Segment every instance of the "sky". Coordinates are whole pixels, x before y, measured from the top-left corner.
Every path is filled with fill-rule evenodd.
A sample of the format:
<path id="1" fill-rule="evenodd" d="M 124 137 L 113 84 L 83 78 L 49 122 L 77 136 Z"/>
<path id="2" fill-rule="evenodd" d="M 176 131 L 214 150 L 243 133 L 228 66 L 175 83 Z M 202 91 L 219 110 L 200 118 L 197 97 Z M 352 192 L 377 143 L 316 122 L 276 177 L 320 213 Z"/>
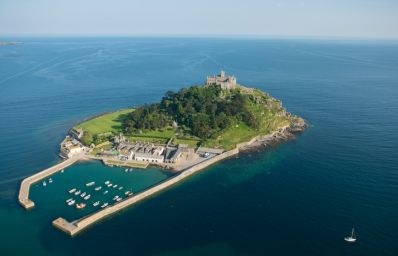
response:
<path id="1" fill-rule="evenodd" d="M 0 36 L 223 36 L 330 37 L 389 38 L 398 38 L 398 0 L 218 0 L 67 0 L 0 0 Z"/>

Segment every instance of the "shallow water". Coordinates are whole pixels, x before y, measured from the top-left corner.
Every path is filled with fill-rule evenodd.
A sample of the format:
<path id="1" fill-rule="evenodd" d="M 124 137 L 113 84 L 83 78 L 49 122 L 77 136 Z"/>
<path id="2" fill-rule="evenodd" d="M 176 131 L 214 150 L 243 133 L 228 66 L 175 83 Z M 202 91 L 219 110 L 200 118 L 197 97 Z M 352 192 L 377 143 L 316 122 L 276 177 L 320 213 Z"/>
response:
<path id="1" fill-rule="evenodd" d="M 167 179 L 172 174 L 166 173 L 159 169 L 151 167 L 144 169 L 131 169 L 131 172 L 125 172 L 125 168 L 115 167 L 108 167 L 97 161 L 83 161 L 66 168 L 63 173 L 59 172 L 45 179 L 45 187 L 42 182 L 35 183 L 31 188 L 30 197 L 35 203 L 35 210 L 37 209 L 38 214 L 53 216 L 53 218 L 62 217 L 70 221 L 78 219 L 99 210 L 101 205 L 105 203 L 112 204 L 116 202 L 112 199 L 116 196 L 126 198 L 125 192 L 129 191 L 135 194 L 140 192 Z M 74 205 L 69 207 L 65 201 L 70 198 L 74 199 L 76 204 L 81 203 L 87 204 L 85 208 L 77 210 Z M 78 191 L 82 191 L 80 195 L 71 194 L 69 191 L 74 188 Z M 86 200 L 80 196 L 84 193 L 91 196 Z M 100 205 L 96 207 L 92 206 L 95 201 L 100 201 Z M 112 186 L 108 187 L 105 182 L 109 181 Z M 96 183 L 91 186 L 87 186 L 91 181 Z M 96 191 L 95 187 L 101 187 L 101 190 Z M 52 183 L 48 182 L 51 177 Z M 104 194 L 105 190 L 109 192 Z"/>
<path id="2" fill-rule="evenodd" d="M 103 38 L 24 38 L 25 45 L 0 47 L 0 176 L 0 225 L 2 229 L 0 255 L 100 255 L 120 253 L 143 255 L 185 255 L 189 254 L 250 255 L 398 255 L 398 132 L 398 43 L 389 41 L 234 40 L 215 39 Z M 73 186 L 82 186 L 91 179 L 91 172 L 98 170 L 100 181 L 109 174 L 122 182 L 135 182 L 133 188 L 139 189 L 164 178 L 165 174 L 155 168 L 138 179 L 131 177 L 131 181 L 120 168 L 108 168 L 98 163 L 84 163 L 76 165 L 55 177 L 52 186 L 32 188 L 32 196 L 37 198 L 38 207 L 27 213 L 18 205 L 17 196 L 20 181 L 25 177 L 58 162 L 58 145 L 69 128 L 87 116 L 159 100 L 165 91 L 202 83 L 206 75 L 216 73 L 222 68 L 237 76 L 240 83 L 257 87 L 282 100 L 288 110 L 306 119 L 312 126 L 294 140 L 269 149 L 242 154 L 212 166 L 184 182 L 105 220 L 72 239 L 51 227 L 51 221 L 61 214 L 75 218 L 76 210 L 65 207 L 66 190 Z M 358 243 L 347 245 L 343 240 L 353 226 L 357 229 Z"/>

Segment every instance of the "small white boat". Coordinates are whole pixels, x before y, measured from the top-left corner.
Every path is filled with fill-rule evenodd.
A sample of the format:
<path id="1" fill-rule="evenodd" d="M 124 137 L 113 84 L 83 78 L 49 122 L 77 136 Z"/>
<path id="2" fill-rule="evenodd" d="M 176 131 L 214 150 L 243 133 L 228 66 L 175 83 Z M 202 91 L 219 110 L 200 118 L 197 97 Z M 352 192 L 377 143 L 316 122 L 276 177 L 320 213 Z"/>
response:
<path id="1" fill-rule="evenodd" d="M 116 195 L 113 199 L 114 201 L 118 199 L 120 197 Z"/>
<path id="2" fill-rule="evenodd" d="M 67 203 L 69 206 L 73 206 L 71 205 L 75 204 L 75 200 L 72 200 Z"/>
<path id="3" fill-rule="evenodd" d="M 108 203 L 103 203 L 105 204 L 101 205 L 101 208 L 104 208 L 108 206 Z"/>
<path id="4" fill-rule="evenodd" d="M 93 190 L 98 191 L 102 189 L 102 187 L 100 186 L 98 187 L 97 187 Z"/>
<path id="5" fill-rule="evenodd" d="M 129 170 L 130 169 L 125 169 L 124 171 L 126 174 Z"/>
<path id="6" fill-rule="evenodd" d="M 47 185 L 46 181 L 43 181 L 42 184 L 43 186 L 47 186 Z"/>
<path id="7" fill-rule="evenodd" d="M 84 191 L 80 196 L 83 198 L 87 195 L 86 191 L 85 193 Z"/>
<path id="8" fill-rule="evenodd" d="M 110 181 L 105 181 L 105 185 L 111 184 L 110 183 Z"/>
<path id="9" fill-rule="evenodd" d="M 108 193 L 108 190 L 107 190 L 102 193 L 105 195 Z"/>
<path id="10" fill-rule="evenodd" d="M 74 199 L 72 198 L 68 199 L 67 198 L 66 203 L 68 203 Z"/>
<path id="11" fill-rule="evenodd" d="M 80 204 L 76 204 L 76 208 L 78 209 L 82 209 L 86 207 L 86 204 L 84 203 L 78 203 Z"/>
<path id="12" fill-rule="evenodd" d="M 117 189 L 122 190 L 124 188 L 121 186 Z"/>
<path id="13" fill-rule="evenodd" d="M 122 200 L 122 198 L 121 198 L 120 197 L 115 200 L 118 202 Z"/>
<path id="14" fill-rule="evenodd" d="M 123 194 L 127 195 L 131 192 L 129 191 L 127 191 Z"/>
<path id="15" fill-rule="evenodd" d="M 60 171 L 62 172 L 60 173 L 64 173 L 64 169 Z"/>
<path id="16" fill-rule="evenodd" d="M 344 240 L 350 243 L 352 243 L 356 242 L 357 238 L 356 240 L 356 236 L 354 228 L 352 228 L 351 236 L 348 236 L 344 238 Z"/>
<path id="17" fill-rule="evenodd" d="M 96 183 L 93 181 L 86 184 L 87 187 L 92 186 Z"/>
<path id="18" fill-rule="evenodd" d="M 51 177 L 49 180 L 49 183 L 52 183 L 53 181 Z"/>
<path id="19" fill-rule="evenodd" d="M 131 196 L 135 193 L 131 192 L 127 195 L 130 196 Z"/>
<path id="20" fill-rule="evenodd" d="M 74 188 L 70 190 L 69 191 L 70 194 L 74 193 L 74 192 L 78 189 Z"/>
<path id="21" fill-rule="evenodd" d="M 100 201 L 97 201 L 93 203 L 94 208 L 95 207 L 99 205 L 100 203 Z"/>
<path id="22" fill-rule="evenodd" d="M 89 194 L 83 198 L 85 199 L 83 200 L 86 200 L 90 199 L 91 195 Z"/>
<path id="23" fill-rule="evenodd" d="M 79 190 L 77 191 L 73 194 L 78 195 L 82 192 Z"/>
<path id="24" fill-rule="evenodd" d="M 113 184 L 113 188 L 116 188 L 117 187 L 116 183 L 114 186 Z"/>
<path id="25" fill-rule="evenodd" d="M 114 184 L 111 183 L 107 184 L 107 187 L 112 187 L 112 185 Z"/>

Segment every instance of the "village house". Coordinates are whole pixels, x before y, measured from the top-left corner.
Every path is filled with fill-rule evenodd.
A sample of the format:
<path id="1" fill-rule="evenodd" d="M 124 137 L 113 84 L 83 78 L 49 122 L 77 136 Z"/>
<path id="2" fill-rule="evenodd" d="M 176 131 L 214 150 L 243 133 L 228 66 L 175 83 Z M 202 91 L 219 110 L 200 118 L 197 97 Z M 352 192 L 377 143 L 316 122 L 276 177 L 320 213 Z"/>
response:
<path id="1" fill-rule="evenodd" d="M 164 163 L 164 157 L 165 147 L 152 144 L 148 143 L 138 143 L 122 142 L 118 145 L 117 149 L 119 153 L 119 158 L 123 160 L 133 160 L 150 162 L 157 163 Z"/>
<path id="2" fill-rule="evenodd" d="M 65 140 L 61 143 L 60 152 L 60 156 L 64 158 L 70 158 L 81 154 L 84 153 L 87 148 L 83 146 L 83 144 L 79 141 L 77 139 L 73 139 L 68 136 L 67 136 Z"/>

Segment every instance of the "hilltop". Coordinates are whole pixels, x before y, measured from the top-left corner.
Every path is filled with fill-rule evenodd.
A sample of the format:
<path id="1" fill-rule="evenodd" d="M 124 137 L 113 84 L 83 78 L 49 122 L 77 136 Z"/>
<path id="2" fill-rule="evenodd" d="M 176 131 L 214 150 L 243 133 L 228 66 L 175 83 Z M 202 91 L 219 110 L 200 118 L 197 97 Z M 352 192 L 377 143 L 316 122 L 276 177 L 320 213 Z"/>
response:
<path id="1" fill-rule="evenodd" d="M 201 146 L 226 149 L 232 149 L 239 143 L 247 141 L 256 136 L 269 134 L 283 127 L 290 127 L 296 130 L 302 130 L 305 126 L 304 120 L 286 111 L 283 107 L 281 102 L 258 89 L 245 87 L 236 83 L 236 77 L 227 77 L 223 71 L 220 75 L 207 78 L 206 85 L 183 88 L 177 92 L 167 91 L 160 102 L 141 106 L 133 110 L 125 110 L 101 116 L 81 124 L 76 127 L 84 130 L 86 136 L 81 140 L 86 144 L 93 143 L 98 144 L 111 139 L 112 135 L 123 133 L 129 140 L 151 142 L 163 144 L 172 139 L 175 144 L 187 144 L 192 147 Z"/>

